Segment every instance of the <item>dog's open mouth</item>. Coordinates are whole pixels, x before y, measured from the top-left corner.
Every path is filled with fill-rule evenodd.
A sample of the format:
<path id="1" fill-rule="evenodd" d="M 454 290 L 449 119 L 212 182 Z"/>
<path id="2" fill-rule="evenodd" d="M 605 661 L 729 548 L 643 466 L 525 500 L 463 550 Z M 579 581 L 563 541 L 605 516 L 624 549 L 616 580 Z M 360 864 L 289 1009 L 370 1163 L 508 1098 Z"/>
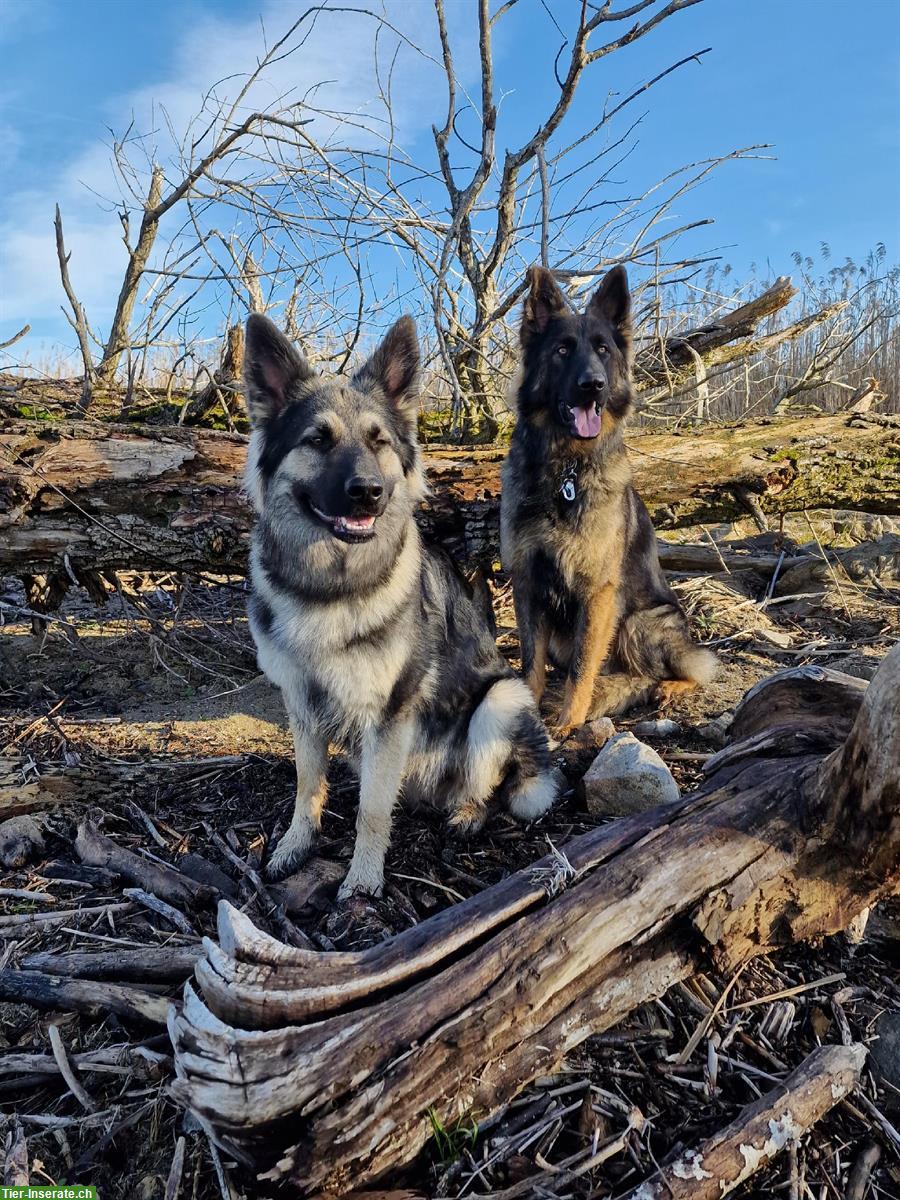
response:
<path id="1" fill-rule="evenodd" d="M 600 433 L 601 425 L 601 406 L 595 402 L 585 407 L 567 406 L 577 436 L 586 439 L 594 438 Z"/>
<path id="2" fill-rule="evenodd" d="M 307 501 L 308 507 L 317 520 L 328 528 L 338 539 L 352 543 L 368 541 L 375 536 L 376 515 L 372 514 L 364 514 L 353 516 L 331 516 L 316 508 L 311 501 Z"/>

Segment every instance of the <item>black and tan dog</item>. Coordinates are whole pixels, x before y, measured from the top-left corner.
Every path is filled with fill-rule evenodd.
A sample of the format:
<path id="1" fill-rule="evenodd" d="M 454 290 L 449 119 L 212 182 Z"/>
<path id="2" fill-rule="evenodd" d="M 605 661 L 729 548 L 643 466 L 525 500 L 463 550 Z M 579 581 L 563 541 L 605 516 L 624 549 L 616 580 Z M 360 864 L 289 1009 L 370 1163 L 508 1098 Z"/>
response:
<path id="1" fill-rule="evenodd" d="M 548 661 L 567 670 L 566 687 L 557 732 L 564 734 L 590 716 L 616 713 L 654 695 L 661 703 L 710 680 L 719 666 L 714 655 L 693 643 L 684 614 L 661 569 L 649 513 L 635 490 L 623 438 L 623 425 L 632 402 L 632 338 L 631 301 L 625 269 L 617 266 L 606 275 L 583 314 L 572 313 L 548 269 L 530 268 L 521 331 L 523 361 L 517 396 L 517 420 L 503 474 L 501 518 L 503 563 L 512 576 L 524 674 L 536 699 L 541 700 Z"/>
<path id="2" fill-rule="evenodd" d="M 313 847 L 325 801 L 325 773 L 329 742 L 343 746 L 360 769 L 360 802 L 355 850 L 340 895 L 380 892 L 397 792 L 443 804 L 455 829 L 474 832 L 483 822 L 491 795 L 500 787 L 511 813 L 531 821 L 550 807 L 555 794 L 547 737 L 531 693 L 498 653 L 488 615 L 447 557 L 424 545 L 413 515 L 426 489 L 416 431 L 420 369 L 416 330 L 410 317 L 399 320 L 365 364 L 351 376 L 324 377 L 312 370 L 303 354 L 267 319 L 256 314 L 248 319 L 245 358 L 246 393 L 252 429 L 246 480 L 258 517 L 252 540 L 250 624 L 262 669 L 282 691 L 296 746 L 297 790 L 293 819 L 268 863 L 271 874 L 284 874 L 300 863 Z"/>

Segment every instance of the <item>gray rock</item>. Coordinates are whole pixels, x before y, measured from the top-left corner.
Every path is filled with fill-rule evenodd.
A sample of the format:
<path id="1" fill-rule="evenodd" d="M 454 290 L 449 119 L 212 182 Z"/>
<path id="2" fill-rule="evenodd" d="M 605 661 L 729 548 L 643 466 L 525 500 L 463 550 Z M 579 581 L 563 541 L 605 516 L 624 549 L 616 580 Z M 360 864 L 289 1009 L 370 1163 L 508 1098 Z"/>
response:
<path id="1" fill-rule="evenodd" d="M 632 731 L 637 738 L 661 738 L 678 735 L 682 732 L 682 727 L 676 722 L 670 719 L 658 719 L 654 720 L 646 720 L 639 722 L 634 726 Z"/>
<path id="2" fill-rule="evenodd" d="M 619 733 L 609 740 L 596 757 L 583 778 L 583 789 L 588 809 L 593 815 L 621 816 L 644 811 L 661 804 L 680 799 L 679 788 L 669 769 L 657 753 L 630 733 Z"/>

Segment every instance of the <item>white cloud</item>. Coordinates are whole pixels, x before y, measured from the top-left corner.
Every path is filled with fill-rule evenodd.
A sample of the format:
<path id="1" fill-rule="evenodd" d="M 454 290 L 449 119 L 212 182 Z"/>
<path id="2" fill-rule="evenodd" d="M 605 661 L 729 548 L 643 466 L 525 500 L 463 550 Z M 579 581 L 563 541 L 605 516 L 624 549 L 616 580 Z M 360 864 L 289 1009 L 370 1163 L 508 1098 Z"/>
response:
<path id="1" fill-rule="evenodd" d="M 110 162 L 107 131 L 98 129 L 96 140 L 79 145 L 67 161 L 46 164 L 45 179 L 25 191 L 7 193 L 0 229 L 2 252 L 2 326 L 58 317 L 52 336 L 74 346 L 74 340 L 58 309 L 62 299 L 52 226 L 55 203 L 61 206 L 73 283 L 101 337 L 111 315 L 125 262 L 119 220 L 98 197 L 117 198 L 118 190 Z M 148 156 L 166 162 L 174 151 L 169 126 L 180 134 L 197 114 L 204 92 L 218 81 L 217 94 L 234 95 L 241 83 L 235 73 L 251 70 L 263 49 L 263 29 L 258 18 L 231 18 L 199 13 L 184 29 L 163 74 L 127 95 L 111 97 L 105 111 L 109 125 L 121 131 L 134 116 L 134 130 L 151 134 L 142 145 Z M 318 87 L 316 100 L 322 107 L 355 115 L 354 119 L 371 120 L 377 109 L 377 83 L 372 51 L 374 22 L 361 14 L 324 11 L 295 53 L 275 64 L 244 101 L 248 113 L 288 94 L 299 99 Z M 409 138 L 429 126 L 435 114 L 421 104 L 421 95 L 434 95 L 436 82 L 431 64 L 410 50 L 402 51 L 403 84 L 397 91 L 394 115 L 401 138 Z M 417 28 L 423 8 L 402 0 L 388 0 L 384 15 L 413 38 L 424 38 L 434 53 L 434 30 Z M 262 22 L 269 45 L 280 36 L 299 12 L 296 4 L 281 0 L 264 0 Z M 15 353 L 39 354 L 46 344 L 35 338 L 17 344 Z M 340 129 L 324 129 L 320 120 L 316 136 L 340 136 Z M 195 135 L 204 123 L 194 122 Z M 0 149 L 5 134 L 0 126 Z"/>

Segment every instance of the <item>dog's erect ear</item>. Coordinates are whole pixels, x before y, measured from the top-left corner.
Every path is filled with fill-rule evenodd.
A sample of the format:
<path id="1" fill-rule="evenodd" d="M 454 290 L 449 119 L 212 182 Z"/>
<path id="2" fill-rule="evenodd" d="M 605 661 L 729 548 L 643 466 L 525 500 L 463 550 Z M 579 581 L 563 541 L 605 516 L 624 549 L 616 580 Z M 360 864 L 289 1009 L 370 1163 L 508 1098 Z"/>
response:
<path id="1" fill-rule="evenodd" d="M 632 330 L 632 315 L 631 298 L 626 271 L 623 265 L 617 265 L 607 273 L 588 304 L 588 313 L 606 320 L 621 334 L 626 343 L 630 345 Z"/>
<path id="2" fill-rule="evenodd" d="M 404 416 L 413 419 L 417 410 L 420 385 L 420 356 L 415 323 L 411 316 L 405 315 L 393 325 L 366 363 L 356 371 L 353 377 L 353 385 L 363 392 L 375 386 L 381 389 L 392 406 Z"/>
<path id="3" fill-rule="evenodd" d="M 282 333 L 272 321 L 260 314 L 251 314 L 247 320 L 244 359 L 244 376 L 246 400 L 251 423 L 256 425 L 277 416 L 287 405 L 293 384 L 309 378 L 314 374 L 302 352 Z"/>
<path id="4" fill-rule="evenodd" d="M 529 289 L 524 302 L 521 330 L 521 338 L 524 343 L 533 333 L 542 333 L 552 318 L 567 307 L 565 299 L 552 274 L 548 269 L 538 266 L 531 266 L 526 273 L 526 279 Z"/>

